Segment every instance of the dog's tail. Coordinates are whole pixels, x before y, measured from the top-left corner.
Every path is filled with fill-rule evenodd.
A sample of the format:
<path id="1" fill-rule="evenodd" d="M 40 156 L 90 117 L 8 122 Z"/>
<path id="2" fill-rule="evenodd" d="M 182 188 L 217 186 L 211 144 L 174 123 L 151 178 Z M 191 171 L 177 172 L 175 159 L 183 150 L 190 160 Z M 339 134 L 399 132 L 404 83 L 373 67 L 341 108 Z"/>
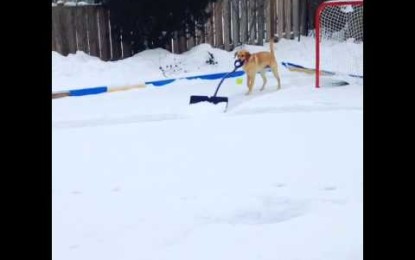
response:
<path id="1" fill-rule="evenodd" d="M 271 37 L 270 40 L 270 51 L 272 54 L 273 56 L 274 54 L 274 37 Z"/>

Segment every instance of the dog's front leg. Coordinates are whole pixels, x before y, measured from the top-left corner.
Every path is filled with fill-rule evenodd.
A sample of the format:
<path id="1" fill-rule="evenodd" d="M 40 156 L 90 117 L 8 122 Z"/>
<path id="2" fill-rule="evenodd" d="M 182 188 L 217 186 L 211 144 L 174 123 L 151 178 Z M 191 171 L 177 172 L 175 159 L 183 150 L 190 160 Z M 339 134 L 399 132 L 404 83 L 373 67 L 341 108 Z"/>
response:
<path id="1" fill-rule="evenodd" d="M 249 73 L 251 74 L 247 74 L 248 80 L 247 82 L 248 86 L 248 90 L 245 95 L 250 95 L 252 92 L 255 80 L 255 73 Z"/>

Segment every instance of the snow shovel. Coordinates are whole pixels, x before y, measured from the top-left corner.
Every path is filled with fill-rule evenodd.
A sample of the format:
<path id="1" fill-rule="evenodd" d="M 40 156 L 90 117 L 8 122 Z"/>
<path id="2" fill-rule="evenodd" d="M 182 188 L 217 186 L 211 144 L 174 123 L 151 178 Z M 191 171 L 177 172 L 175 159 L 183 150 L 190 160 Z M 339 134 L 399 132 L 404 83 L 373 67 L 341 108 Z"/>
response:
<path id="1" fill-rule="evenodd" d="M 215 105 L 219 103 L 224 102 L 228 103 L 228 97 L 218 97 L 217 94 L 219 89 L 225 78 L 226 78 L 231 74 L 235 72 L 238 68 L 242 67 L 243 63 L 243 61 L 237 60 L 236 59 L 234 63 L 234 67 L 233 71 L 230 72 L 225 75 L 221 80 L 217 87 L 215 92 L 213 96 L 210 97 L 206 96 L 202 96 L 192 95 L 190 98 L 190 104 L 193 104 L 205 101 L 211 103 L 215 104 Z"/>

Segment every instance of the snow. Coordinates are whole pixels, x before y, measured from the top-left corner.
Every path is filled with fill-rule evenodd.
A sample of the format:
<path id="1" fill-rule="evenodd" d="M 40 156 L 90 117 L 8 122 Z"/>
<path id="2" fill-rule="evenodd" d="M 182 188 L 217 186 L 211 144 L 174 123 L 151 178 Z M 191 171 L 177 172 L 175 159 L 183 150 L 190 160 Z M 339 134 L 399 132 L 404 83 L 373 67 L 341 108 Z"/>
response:
<path id="1" fill-rule="evenodd" d="M 253 96 L 246 96 L 246 78 L 241 85 L 233 78 L 225 80 L 217 96 L 229 97 L 228 111 L 224 114 L 225 104 L 201 103 L 189 106 L 190 95 L 213 95 L 219 80 L 178 80 L 164 87 L 152 87 L 90 96 L 61 98 L 52 101 L 52 239 L 53 259 L 66 260 L 128 260 L 132 259 L 159 260 L 213 259 L 352 260 L 363 260 L 363 87 L 361 81 L 352 80 L 349 86 L 314 89 L 314 76 L 290 71 L 280 66 L 282 89 L 278 91 L 272 73 L 267 73 L 268 82 L 266 90 L 260 93 L 261 78 L 257 77 Z M 52 51 L 52 90 L 57 91 L 103 85 L 126 85 L 165 78 L 159 66 L 177 65 L 177 69 L 168 70 L 169 78 L 232 71 L 234 54 L 202 44 L 181 55 L 175 55 L 161 49 L 149 50 L 118 62 L 105 62 L 81 52 L 64 57 Z M 300 42 L 283 40 L 274 45 L 278 62 L 287 61 L 313 67 L 313 41 L 305 37 Z M 351 42 L 331 45 L 330 51 L 362 47 Z M 207 64 L 208 52 L 213 53 L 218 64 Z M 244 46 L 252 51 L 268 50 L 265 46 Z"/>
<path id="2" fill-rule="evenodd" d="M 352 13 L 354 10 L 352 6 L 353 5 L 348 5 L 346 6 L 341 6 L 340 9 L 342 12 L 347 13 Z"/>

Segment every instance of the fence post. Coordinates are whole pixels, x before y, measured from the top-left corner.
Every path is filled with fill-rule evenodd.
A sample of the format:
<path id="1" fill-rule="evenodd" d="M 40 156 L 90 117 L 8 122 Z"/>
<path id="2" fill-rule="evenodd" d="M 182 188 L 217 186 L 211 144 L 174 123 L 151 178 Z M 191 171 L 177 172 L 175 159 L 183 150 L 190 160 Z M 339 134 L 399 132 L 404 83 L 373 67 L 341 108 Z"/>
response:
<path id="1" fill-rule="evenodd" d="M 64 8 L 67 10 L 63 12 L 63 19 L 66 29 L 64 33 L 66 33 L 66 38 L 68 46 L 68 52 L 73 54 L 76 53 L 77 49 L 76 31 L 76 27 L 75 18 L 76 7 L 69 6 Z"/>
<path id="2" fill-rule="evenodd" d="M 292 24 L 291 22 L 292 14 L 291 16 L 292 7 L 291 0 L 285 0 L 285 4 L 284 8 L 285 14 L 285 38 L 287 39 L 291 39 Z"/>
<path id="3" fill-rule="evenodd" d="M 248 14 L 248 21 L 249 27 L 248 31 L 249 35 L 248 38 L 248 42 L 249 44 L 253 44 L 255 43 L 256 35 L 256 27 L 257 23 L 256 14 L 257 11 L 256 0 L 249 0 L 248 3 L 248 8 L 250 11 Z"/>
<path id="4" fill-rule="evenodd" d="M 232 40 L 233 48 L 237 47 L 238 46 L 240 41 L 239 36 L 239 7 L 238 0 L 231 0 L 231 4 L 232 32 Z"/>
<path id="5" fill-rule="evenodd" d="M 241 13 L 240 26 L 240 30 L 241 34 L 240 35 L 240 39 L 242 43 L 247 43 L 248 37 L 248 9 L 247 0 L 241 0 Z"/>
<path id="6" fill-rule="evenodd" d="M 264 36 L 265 24 L 265 11 L 265 1 L 263 0 L 257 0 L 257 7 L 258 25 L 258 37 L 257 44 L 259 45 L 263 45 Z"/>
<path id="7" fill-rule="evenodd" d="M 178 52 L 179 54 L 179 48 L 178 37 L 178 33 L 176 30 L 173 34 L 173 53 L 177 54 Z"/>
<path id="8" fill-rule="evenodd" d="M 97 23 L 97 10 L 96 6 L 85 6 L 87 14 L 86 19 L 87 17 L 87 24 L 89 40 L 90 52 L 89 54 L 96 57 L 100 57 L 99 46 L 98 28 Z"/>
<path id="9" fill-rule="evenodd" d="M 182 53 L 186 51 L 186 41 L 185 30 L 183 27 L 179 32 L 178 45 L 179 53 Z"/>
<path id="10" fill-rule="evenodd" d="M 229 51 L 230 49 L 230 34 L 231 30 L 230 25 L 230 4 L 229 0 L 223 0 L 223 11 L 224 29 L 224 46 L 225 50 Z"/>
<path id="11" fill-rule="evenodd" d="M 82 51 L 86 53 L 89 53 L 88 40 L 87 32 L 86 19 L 86 11 L 85 7 L 81 6 L 76 7 L 75 22 L 76 26 L 77 44 L 78 50 Z"/>
<path id="12" fill-rule="evenodd" d="M 286 0 L 280 0 L 278 1 L 276 6 L 277 10 L 277 34 L 279 39 L 283 37 L 284 19 L 284 11 L 283 13 L 284 1 Z"/>
<path id="13" fill-rule="evenodd" d="M 121 44 L 120 31 L 119 27 L 114 25 L 115 24 L 110 23 L 111 27 L 111 34 L 112 52 L 112 60 L 114 61 L 118 60 L 122 58 Z"/>
<path id="14" fill-rule="evenodd" d="M 301 1 L 300 2 L 300 34 L 306 36 L 308 35 L 307 18 L 307 0 L 303 0 Z"/>
<path id="15" fill-rule="evenodd" d="M 52 35 L 52 51 L 57 51 L 56 41 L 57 37 L 57 30 L 54 28 L 56 28 L 55 23 L 54 16 L 55 18 L 55 9 L 56 11 L 55 7 L 52 7 L 52 21 L 51 25 Z"/>
<path id="16" fill-rule="evenodd" d="M 292 2 L 293 20 L 293 26 L 294 38 L 299 37 L 300 33 L 299 24 L 300 15 L 299 8 L 299 0 L 291 0 L 294 2 Z"/>
<path id="17" fill-rule="evenodd" d="M 214 12 L 215 16 L 214 15 L 215 23 L 215 35 L 214 33 L 215 39 L 215 46 L 219 48 L 223 48 L 223 35 L 222 31 L 223 27 L 222 14 L 223 3 L 221 0 L 215 3 L 215 8 Z"/>
<path id="18" fill-rule="evenodd" d="M 127 58 L 132 56 L 132 49 L 131 42 L 128 40 L 127 39 L 126 35 L 130 33 L 130 32 L 122 30 L 121 31 L 121 35 L 122 53 L 122 59 Z"/>
<path id="19" fill-rule="evenodd" d="M 186 45 L 188 50 L 195 46 L 196 42 L 195 36 L 195 25 L 193 24 L 191 25 L 187 25 L 187 28 L 186 33 L 187 33 L 186 37 L 187 41 Z"/>
<path id="20" fill-rule="evenodd" d="M 64 8 L 63 4 L 59 4 L 55 7 L 53 7 L 52 18 L 53 22 L 52 26 L 54 26 L 55 39 L 56 51 L 62 55 L 65 56 L 69 54 L 67 42 L 64 32 L 64 25 L 62 20 L 63 16 Z"/>
<path id="21" fill-rule="evenodd" d="M 275 33 L 276 32 L 275 27 L 275 16 L 276 8 L 275 1 L 277 0 L 270 0 L 270 28 L 269 39 L 274 39 Z"/>
<path id="22" fill-rule="evenodd" d="M 108 61 L 110 58 L 110 47 L 109 40 L 110 42 L 109 35 L 109 22 L 108 11 L 102 7 L 98 9 L 98 19 L 99 23 L 98 25 L 99 29 L 100 45 L 100 58 L 105 61 Z"/>

